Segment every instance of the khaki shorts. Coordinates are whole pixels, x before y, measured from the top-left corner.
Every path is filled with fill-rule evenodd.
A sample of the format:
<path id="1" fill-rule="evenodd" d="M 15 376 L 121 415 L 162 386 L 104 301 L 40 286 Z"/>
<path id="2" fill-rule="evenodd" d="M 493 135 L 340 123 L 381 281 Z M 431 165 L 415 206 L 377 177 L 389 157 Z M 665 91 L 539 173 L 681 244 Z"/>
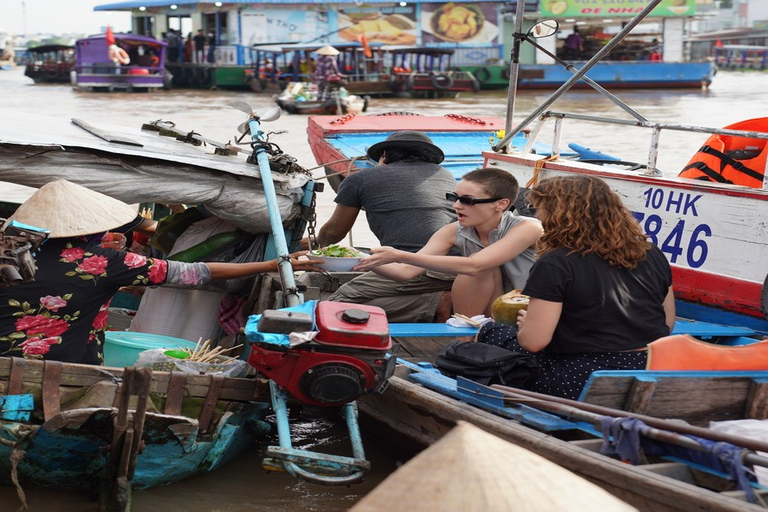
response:
<path id="1" fill-rule="evenodd" d="M 386 313 L 389 322 L 433 322 L 443 292 L 451 290 L 454 276 L 447 274 L 424 274 L 410 281 L 398 282 L 382 277 L 372 272 L 367 272 L 343 285 L 327 299 L 328 300 L 370 305 L 382 308 Z"/>

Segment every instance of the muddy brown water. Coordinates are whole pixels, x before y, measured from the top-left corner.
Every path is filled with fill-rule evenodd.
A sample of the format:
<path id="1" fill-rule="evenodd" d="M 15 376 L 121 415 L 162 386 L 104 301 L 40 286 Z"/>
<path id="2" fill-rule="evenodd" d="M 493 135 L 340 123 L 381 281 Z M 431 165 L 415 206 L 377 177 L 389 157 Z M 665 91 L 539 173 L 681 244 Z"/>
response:
<path id="1" fill-rule="evenodd" d="M 245 115 L 227 105 L 234 101 L 248 101 L 258 113 L 274 106 L 271 97 L 245 91 L 176 90 L 147 94 L 78 92 L 67 85 L 35 85 L 18 69 L 0 71 L 0 90 L 4 99 L 0 112 L 0 123 L 10 123 L 30 112 L 78 118 L 97 125 L 101 122 L 130 126 L 158 119 L 173 121 L 182 129 L 195 131 L 209 138 L 222 141 L 232 140 Z M 134 512 L 321 511 L 346 510 L 394 470 L 398 462 L 382 450 L 370 438 L 364 443 L 374 469 L 364 483 L 346 488 L 325 487 L 296 481 L 288 475 L 263 471 L 260 465 L 261 451 L 256 447 L 213 473 L 166 486 L 134 492 Z M 613 91 L 650 121 L 717 127 L 764 114 L 768 111 L 768 74 L 720 71 L 709 90 L 649 90 Z M 372 99 L 368 113 L 407 111 L 430 115 L 452 114 L 505 116 L 507 100 L 505 91 L 488 91 L 451 100 Z M 607 129 L 597 124 L 567 120 L 562 141 L 571 141 L 637 162 L 644 162 L 647 156 L 650 132 Z M 333 415 L 319 415 L 310 412 L 297 424 L 297 446 L 340 454 L 350 454 L 343 428 Z M 306 168 L 317 167 L 306 139 L 306 117 L 285 115 L 277 121 L 264 126 L 265 131 L 281 131 L 271 139 Z M 658 166 L 665 173 L 675 175 L 707 137 L 701 133 L 663 132 L 660 143 L 661 155 Z M 32 511 L 86 512 L 99 510 L 93 497 L 78 493 L 67 493 L 27 488 L 27 499 Z M 591 91 L 569 92 L 554 104 L 552 110 L 627 118 L 625 113 L 608 100 Z M 548 93 L 522 91 L 517 99 L 515 120 L 523 119 L 548 97 Z M 359 246 L 377 246 L 361 214 L 352 233 L 352 243 Z M 15 491 L 9 487 L 0 487 L 0 511 L 21 510 Z M 322 223 L 333 212 L 333 192 L 328 188 L 318 199 L 318 222 Z M 0 182 L 0 192 L 4 199 L 14 199 L 9 186 Z M 323 169 L 317 169 L 314 175 L 323 176 Z"/>

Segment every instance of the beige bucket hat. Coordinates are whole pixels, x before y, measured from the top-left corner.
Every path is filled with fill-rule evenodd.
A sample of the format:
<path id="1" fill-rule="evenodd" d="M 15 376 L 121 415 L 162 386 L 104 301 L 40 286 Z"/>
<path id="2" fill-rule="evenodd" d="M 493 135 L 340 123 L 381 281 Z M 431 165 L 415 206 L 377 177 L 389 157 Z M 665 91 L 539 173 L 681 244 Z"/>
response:
<path id="1" fill-rule="evenodd" d="M 106 195 L 62 179 L 47 183 L 24 202 L 8 220 L 13 220 L 32 226 L 50 230 L 50 238 L 62 238 L 92 234 L 108 231 L 122 226 L 137 220 L 137 210 L 123 202 Z"/>
<path id="2" fill-rule="evenodd" d="M 532 452 L 494 436 L 469 423 L 459 421 L 457 426 L 437 442 L 398 469 L 355 505 L 349 512 L 378 512 L 384 510 L 391 512 L 493 512 L 497 511 L 534 512 L 568 511 L 589 512 L 608 509 L 613 512 L 629 512 L 637 510 L 596 485 Z"/>
<path id="3" fill-rule="evenodd" d="M 339 54 L 340 52 L 332 46 L 330 45 L 326 45 L 315 52 L 319 55 L 327 55 L 334 56 Z"/>

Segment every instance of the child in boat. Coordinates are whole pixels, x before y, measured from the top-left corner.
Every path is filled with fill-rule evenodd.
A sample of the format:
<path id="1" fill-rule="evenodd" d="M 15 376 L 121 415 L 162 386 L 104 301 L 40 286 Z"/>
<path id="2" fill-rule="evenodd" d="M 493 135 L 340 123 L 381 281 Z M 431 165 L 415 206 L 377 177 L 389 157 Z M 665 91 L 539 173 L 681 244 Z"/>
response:
<path id="1" fill-rule="evenodd" d="M 481 314 L 489 316 L 493 300 L 504 293 L 524 286 L 535 257 L 534 247 L 542 232 L 541 224 L 536 219 L 515 215 L 510 210 L 520 190 L 517 181 L 510 173 L 495 168 L 483 168 L 466 173 L 453 191 L 445 195 L 452 201 L 458 220 L 439 229 L 416 254 L 389 247 L 372 249 L 372 256 L 366 258 L 353 270 L 372 270 L 382 276 L 398 281 L 412 279 L 428 270 L 457 274 L 451 293 L 454 311 L 469 316 Z M 448 255 L 456 247 L 462 256 Z"/>
<path id="2" fill-rule="evenodd" d="M 102 247 L 103 232 L 132 230 L 145 220 L 139 216 L 134 208 L 116 199 L 64 180 L 57 180 L 43 186 L 17 209 L 9 220 L 49 230 L 50 236 L 35 254 L 37 270 L 33 281 L 0 288 L 0 355 L 56 360 L 75 363 L 102 364 L 104 339 L 110 302 L 120 287 L 168 285 L 195 286 L 214 280 L 224 280 L 277 270 L 278 260 L 246 263 L 186 263 L 147 257 L 138 254 Z M 290 255 L 294 270 L 321 270 L 305 259 L 297 259 L 302 253 Z"/>
<path id="3" fill-rule="evenodd" d="M 635 219 L 616 193 L 601 179 L 589 176 L 549 178 L 534 186 L 527 196 L 544 228 L 544 234 L 536 245 L 539 255 L 522 292 L 530 297 L 528 308 L 520 312 L 518 318 L 519 333 L 513 326 L 489 323 L 482 327 L 476 340 L 535 354 L 540 366 L 539 374 L 533 387 L 534 391 L 576 400 L 591 373 L 601 369 L 645 369 L 647 357 L 646 345 L 669 334 L 675 323 L 675 309 L 670 265 L 659 248 L 649 242 Z"/>

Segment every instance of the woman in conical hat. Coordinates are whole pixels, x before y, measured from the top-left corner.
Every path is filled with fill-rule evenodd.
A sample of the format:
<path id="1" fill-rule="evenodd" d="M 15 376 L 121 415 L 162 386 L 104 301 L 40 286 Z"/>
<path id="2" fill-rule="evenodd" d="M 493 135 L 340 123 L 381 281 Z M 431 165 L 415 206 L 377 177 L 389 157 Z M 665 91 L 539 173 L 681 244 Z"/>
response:
<path id="1" fill-rule="evenodd" d="M 317 50 L 318 57 L 314 73 L 314 80 L 318 86 L 318 100 L 326 100 L 330 98 L 332 87 L 331 82 L 339 82 L 341 78 L 341 73 L 339 70 L 336 57 L 340 52 L 329 44 Z"/>
<path id="2" fill-rule="evenodd" d="M 54 360 L 102 365 L 104 337 L 109 304 L 118 289 L 124 286 L 199 285 L 214 280 L 226 280 L 260 273 L 277 271 L 277 260 L 245 263 L 186 263 L 159 259 L 100 246 L 105 231 L 133 229 L 140 226 L 142 219 L 132 207 L 113 198 L 64 180 L 57 180 L 44 185 L 24 203 L 9 219 L 50 231 L 50 237 L 35 253 L 37 268 L 34 280 L 0 289 L 0 355 Z M 296 270 L 318 270 L 307 260 L 297 259 L 305 253 L 292 254 L 291 262 Z"/>

